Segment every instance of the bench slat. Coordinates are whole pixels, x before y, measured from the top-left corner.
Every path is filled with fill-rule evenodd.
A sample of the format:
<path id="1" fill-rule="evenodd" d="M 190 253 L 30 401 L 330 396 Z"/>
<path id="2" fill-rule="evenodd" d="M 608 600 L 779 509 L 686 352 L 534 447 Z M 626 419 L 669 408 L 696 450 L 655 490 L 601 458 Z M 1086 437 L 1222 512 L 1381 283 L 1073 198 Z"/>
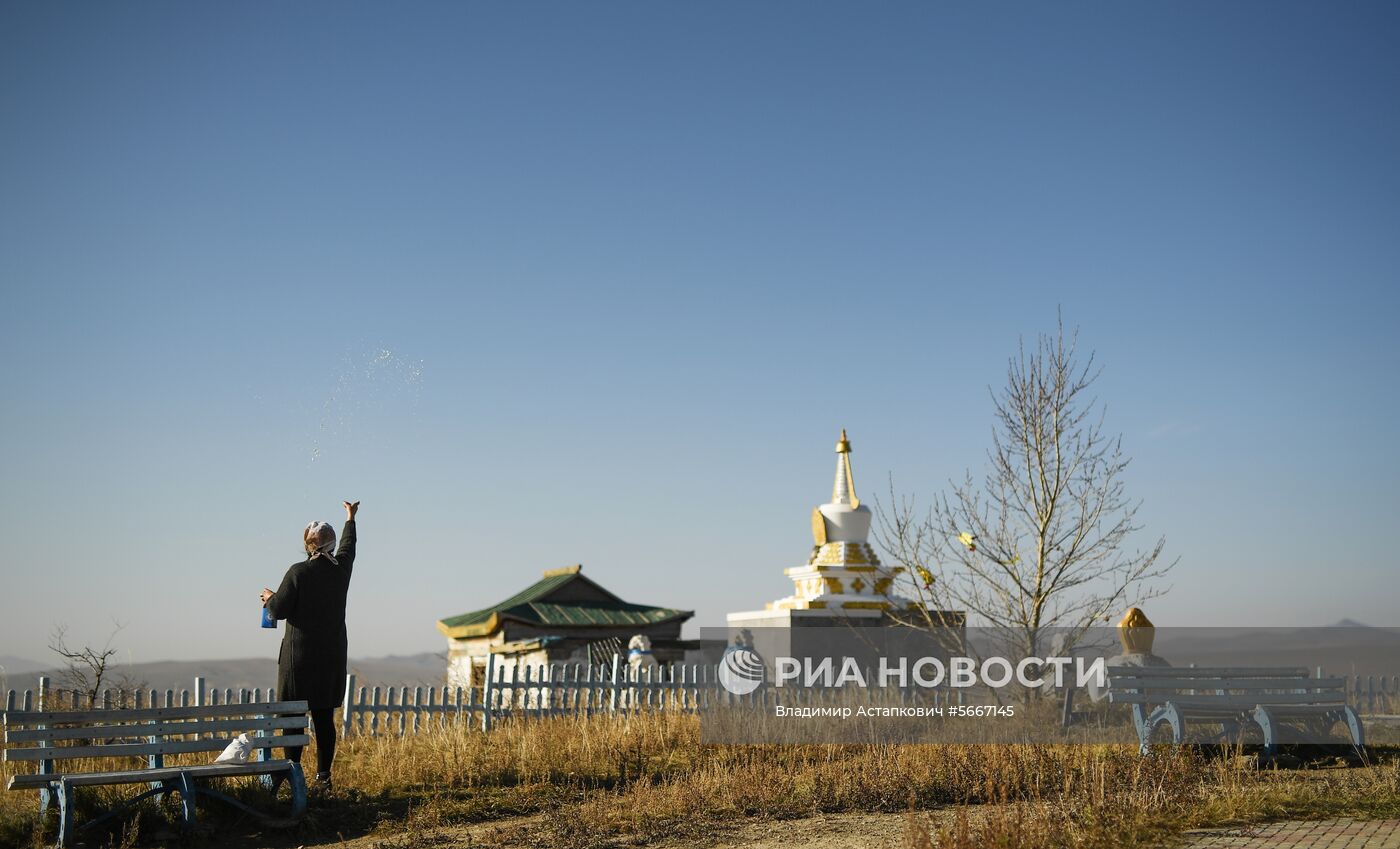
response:
<path id="1" fill-rule="evenodd" d="M 1110 679 L 1110 685 L 1115 688 L 1128 689 L 1141 689 L 1146 688 L 1156 691 L 1195 689 L 1286 690 L 1340 690 L 1346 685 L 1346 679 L 1338 678 L 1306 679 L 1280 678 L 1226 678 L 1165 680 L 1130 677 L 1116 677 Z"/>
<path id="2" fill-rule="evenodd" d="M 13 711 L 2 714 L 6 727 L 14 727 L 68 723 L 135 721 L 155 722 L 160 720 L 233 718 L 241 716 L 306 714 L 309 709 L 305 700 L 267 703 L 138 709 L 92 710 L 86 711 Z"/>
<path id="3" fill-rule="evenodd" d="M 1247 717 L 1253 710 L 1253 706 L 1244 708 L 1237 707 L 1224 707 L 1188 702 L 1173 702 L 1179 712 L 1188 718 L 1231 716 Z M 1329 705 L 1264 705 L 1272 715 L 1279 719 L 1286 719 L 1313 716 L 1319 716 L 1336 711 L 1344 705 L 1337 703 Z"/>
<path id="4" fill-rule="evenodd" d="M 1255 705 L 1243 706 L 1234 706 L 1185 702 L 1172 702 L 1178 711 L 1188 718 L 1211 717 L 1243 717 L 1254 711 Z"/>
<path id="5" fill-rule="evenodd" d="M 1169 702 L 1179 705 L 1186 704 L 1224 705 L 1246 707 L 1297 704 L 1342 704 L 1346 701 L 1344 693 L 1267 693 L 1224 695 L 1203 693 L 1187 694 L 1171 694 L 1110 691 L 1108 696 L 1111 703 L 1160 705 Z"/>
<path id="6" fill-rule="evenodd" d="M 1344 707 L 1344 702 L 1332 705 L 1262 705 L 1278 718 L 1286 718 L 1300 716 L 1320 715 L 1337 710 L 1340 707 Z"/>
<path id="7" fill-rule="evenodd" d="M 304 715 L 262 718 L 253 718 L 226 720 L 198 720 L 116 724 L 43 729 L 5 730 L 4 738 L 7 744 L 23 742 L 47 742 L 53 740 L 102 739 L 182 735 L 234 731 L 270 730 L 307 727 L 309 723 Z"/>
<path id="8" fill-rule="evenodd" d="M 182 772 L 197 777 L 218 777 L 268 774 L 288 770 L 291 762 L 286 760 L 270 760 L 237 764 L 216 764 L 185 767 L 172 767 L 95 773 L 55 774 L 28 774 L 12 776 L 8 785 L 9 790 L 41 788 L 54 781 L 65 779 L 75 786 L 86 786 L 114 784 L 143 783 L 174 779 Z"/>
<path id="9" fill-rule="evenodd" d="M 90 745 L 86 746 L 56 747 L 52 746 L 5 749 L 4 761 L 66 760 L 92 758 L 181 754 L 210 751 L 221 751 L 231 742 L 232 738 L 186 741 L 170 741 L 158 743 Z M 310 738 L 307 734 L 295 735 L 262 735 L 249 737 L 254 748 L 276 748 L 305 746 L 310 744 Z"/>

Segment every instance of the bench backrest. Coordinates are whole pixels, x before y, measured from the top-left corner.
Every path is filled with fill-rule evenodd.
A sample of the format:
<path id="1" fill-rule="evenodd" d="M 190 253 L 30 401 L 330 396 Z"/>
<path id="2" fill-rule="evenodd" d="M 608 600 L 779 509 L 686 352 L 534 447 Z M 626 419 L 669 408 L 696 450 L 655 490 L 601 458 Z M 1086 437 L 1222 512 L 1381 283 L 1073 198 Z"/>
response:
<path id="1" fill-rule="evenodd" d="M 307 702 L 301 701 L 208 706 L 76 711 L 38 711 L 8 712 L 3 715 L 5 749 L 2 758 L 7 761 L 50 761 L 86 758 L 160 756 L 195 752 L 222 751 L 238 734 L 247 732 L 256 749 L 308 745 L 311 739 L 305 733 L 286 735 L 277 733 L 284 729 L 306 729 Z"/>
<path id="2" fill-rule="evenodd" d="M 1249 709 L 1257 705 L 1313 705 L 1346 703 L 1345 678 L 1312 678 L 1305 668 L 1177 668 L 1109 667 L 1109 702 L 1146 705 L 1172 702 L 1212 707 Z"/>

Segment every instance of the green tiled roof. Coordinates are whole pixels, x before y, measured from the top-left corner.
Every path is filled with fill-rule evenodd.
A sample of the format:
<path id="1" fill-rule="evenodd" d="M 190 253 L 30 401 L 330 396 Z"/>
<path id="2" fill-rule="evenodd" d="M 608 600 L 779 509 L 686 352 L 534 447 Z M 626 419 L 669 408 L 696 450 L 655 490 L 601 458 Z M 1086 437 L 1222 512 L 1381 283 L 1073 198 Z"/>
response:
<path id="1" fill-rule="evenodd" d="M 543 578 L 515 595 L 493 606 L 440 620 L 437 627 L 449 637 L 481 636 L 496 631 L 504 618 L 544 627 L 619 627 L 647 625 L 693 616 L 691 611 L 635 604 L 623 601 L 580 573 L 577 566 L 566 569 L 547 572 Z M 573 581 L 585 581 L 607 598 L 583 601 L 549 601 L 549 596 Z"/>
<path id="2" fill-rule="evenodd" d="M 548 575 L 515 595 L 491 607 L 440 620 L 441 624 L 451 628 L 477 624 L 485 622 L 494 614 L 521 606 L 526 606 L 532 601 L 545 596 L 574 579 L 575 574 Z"/>
<path id="3" fill-rule="evenodd" d="M 582 605 L 543 603 L 534 603 L 526 607 L 536 616 L 533 620 L 545 625 L 605 626 L 616 625 L 637 625 L 652 624 L 680 616 L 689 616 L 689 611 L 624 603 L 605 605 Z"/>

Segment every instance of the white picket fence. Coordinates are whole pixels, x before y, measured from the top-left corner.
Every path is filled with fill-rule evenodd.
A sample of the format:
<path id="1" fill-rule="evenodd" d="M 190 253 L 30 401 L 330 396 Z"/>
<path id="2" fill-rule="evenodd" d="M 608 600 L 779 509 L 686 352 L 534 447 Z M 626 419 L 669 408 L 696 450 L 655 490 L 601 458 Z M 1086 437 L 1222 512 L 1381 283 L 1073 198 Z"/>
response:
<path id="1" fill-rule="evenodd" d="M 1393 715 L 1400 714 L 1400 675 L 1383 676 L 1353 676 L 1349 681 L 1349 701 L 1363 715 Z"/>
<path id="2" fill-rule="evenodd" d="M 694 713 L 714 704 L 772 705 L 778 695 L 767 687 L 745 696 L 733 695 L 720 685 L 714 665 L 676 664 L 633 670 L 616 654 L 610 664 L 556 664 L 529 666 L 497 663 L 497 657 L 489 656 L 482 685 L 470 687 L 432 686 L 358 686 L 354 673 L 347 676 L 341 715 L 343 736 L 417 733 L 433 727 L 471 726 L 488 732 L 496 722 L 512 719 L 667 711 Z M 203 678 L 196 678 L 193 690 L 104 691 L 95 703 L 77 690 L 51 690 L 47 678 L 41 678 L 39 691 L 8 691 L 5 710 L 62 710 L 189 706 L 261 702 L 265 691 L 208 688 Z M 934 703 L 961 702 L 963 694 L 933 693 Z M 789 692 L 786 700 L 803 699 L 799 692 Z M 266 698 L 273 701 L 276 692 L 268 688 Z"/>
<path id="3" fill-rule="evenodd" d="M 577 663 L 528 666 L 498 665 L 492 655 L 488 660 L 483 685 L 470 687 L 357 687 L 354 675 L 349 675 L 341 714 L 344 735 L 414 734 L 426 727 L 471 723 L 489 732 L 494 722 L 510 718 L 532 718 L 654 711 L 697 712 L 718 699 L 731 702 L 737 698 L 719 687 L 713 666 L 676 664 L 633 671 L 616 655 L 611 664 L 598 665 Z"/>
<path id="4" fill-rule="evenodd" d="M 243 704 L 275 701 L 275 688 L 227 688 L 221 689 L 207 687 L 204 677 L 195 677 L 193 689 L 103 689 L 95 699 L 89 693 L 75 689 L 62 688 L 54 689 L 49 678 L 40 676 L 38 689 L 6 690 L 4 711 L 120 709 L 164 708 L 232 704 Z"/>

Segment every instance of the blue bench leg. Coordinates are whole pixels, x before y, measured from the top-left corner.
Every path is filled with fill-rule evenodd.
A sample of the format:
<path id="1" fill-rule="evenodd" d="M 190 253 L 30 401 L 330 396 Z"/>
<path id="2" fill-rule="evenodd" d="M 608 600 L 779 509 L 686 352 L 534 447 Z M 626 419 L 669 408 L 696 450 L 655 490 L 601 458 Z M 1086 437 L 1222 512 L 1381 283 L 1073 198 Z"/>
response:
<path id="1" fill-rule="evenodd" d="M 1253 714 L 1255 722 L 1261 729 L 1264 744 L 1263 749 L 1264 756 L 1271 758 L 1276 755 L 1278 742 L 1278 729 L 1268 709 L 1263 706 L 1257 706 Z"/>
<path id="2" fill-rule="evenodd" d="M 1140 754 L 1146 757 L 1150 752 L 1150 741 L 1151 733 L 1147 715 L 1143 705 L 1134 703 L 1131 707 L 1135 729 L 1139 738 L 1140 748 Z"/>
<path id="3" fill-rule="evenodd" d="M 1138 721 L 1138 727 L 1141 753 L 1145 755 L 1150 752 L 1151 738 L 1156 730 L 1161 724 L 1166 723 L 1172 731 L 1172 742 L 1176 745 L 1182 745 L 1185 741 L 1185 721 L 1174 703 L 1169 703 L 1157 708 L 1144 718 Z M 1140 706 L 1134 705 L 1135 710 Z"/>
<path id="4" fill-rule="evenodd" d="M 1349 706 L 1343 706 L 1343 715 L 1351 734 L 1354 746 L 1359 754 L 1364 755 L 1364 749 L 1365 743 L 1363 726 L 1357 714 L 1353 708 Z"/>
<path id="5" fill-rule="evenodd" d="M 46 787 L 39 790 L 39 813 L 41 822 L 43 821 L 52 802 L 52 794 L 51 789 Z M 54 773 L 54 761 L 50 760 L 40 760 L 38 766 L 38 772 L 42 774 Z"/>
<path id="6" fill-rule="evenodd" d="M 307 807 L 307 790 L 303 772 L 300 765 L 296 763 L 291 763 L 289 771 L 290 786 L 292 795 L 292 818 L 298 818 L 305 814 Z"/>
<path id="7" fill-rule="evenodd" d="M 1165 717 L 1172 730 L 1173 736 L 1173 743 L 1178 746 L 1184 745 L 1186 741 L 1186 727 L 1185 720 L 1174 703 L 1168 703 L 1165 707 Z"/>
<path id="8" fill-rule="evenodd" d="M 75 828 L 75 820 L 76 814 L 74 802 L 74 788 L 68 781 L 61 781 L 56 788 L 60 817 L 56 847 L 63 847 L 71 844 Z"/>
<path id="9" fill-rule="evenodd" d="M 181 772 L 175 782 L 180 796 L 183 827 L 188 830 L 193 828 L 196 823 L 196 799 L 197 791 L 193 780 L 188 773 Z"/>

